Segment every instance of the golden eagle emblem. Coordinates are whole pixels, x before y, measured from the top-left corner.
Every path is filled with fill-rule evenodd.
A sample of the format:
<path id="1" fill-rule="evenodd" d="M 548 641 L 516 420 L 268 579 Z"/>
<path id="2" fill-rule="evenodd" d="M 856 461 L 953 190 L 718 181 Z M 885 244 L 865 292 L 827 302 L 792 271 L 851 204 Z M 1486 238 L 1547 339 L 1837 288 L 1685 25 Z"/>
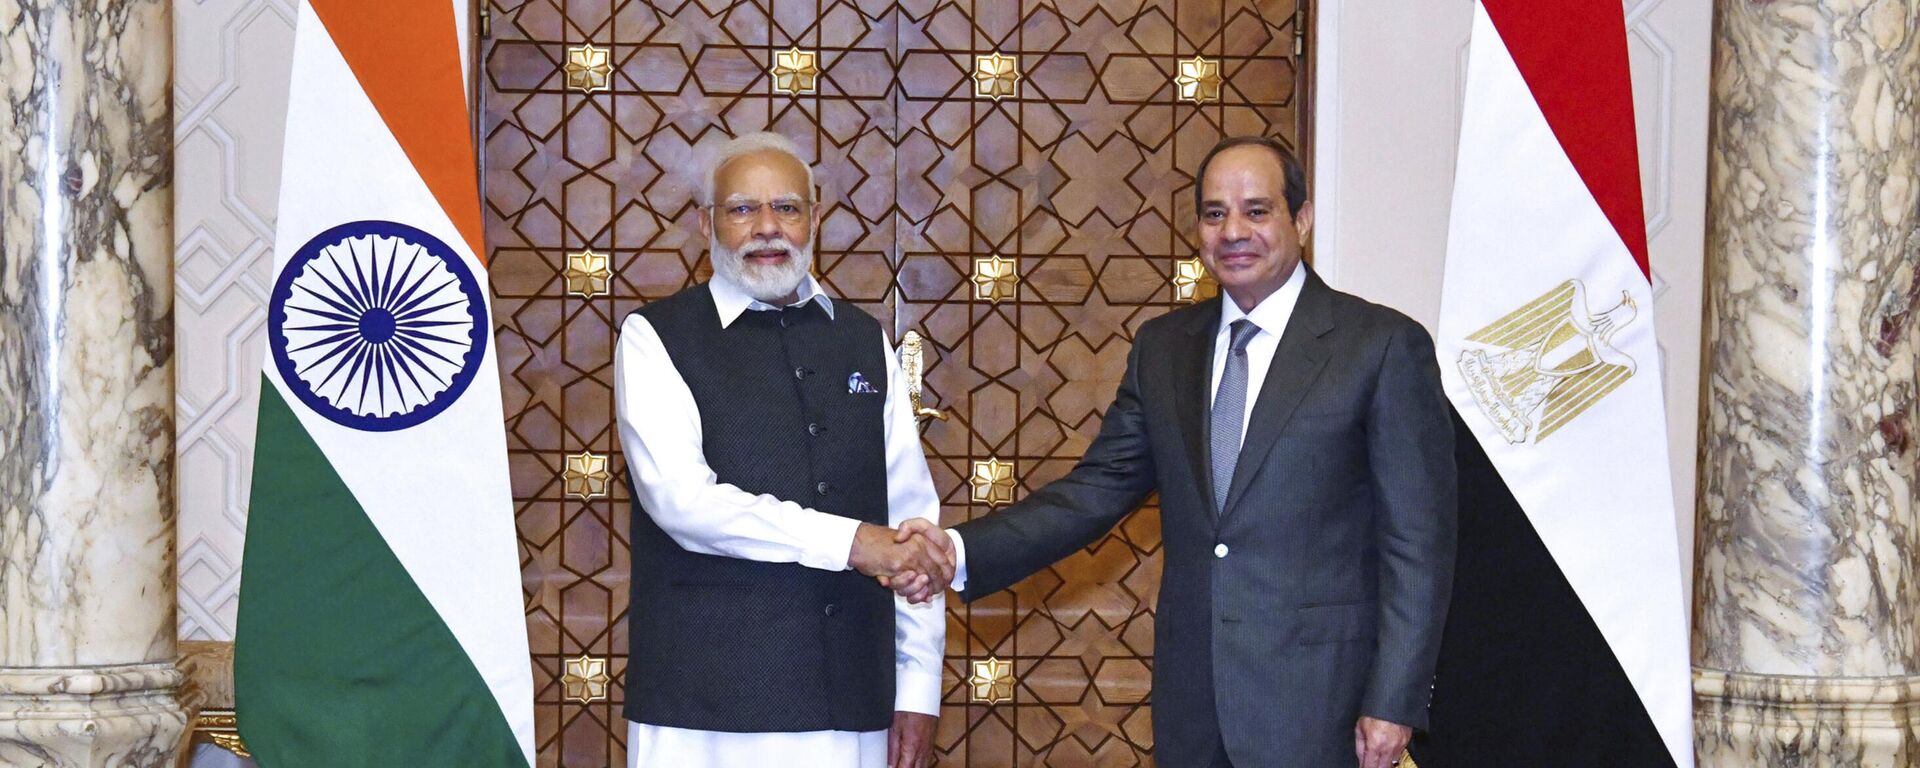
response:
<path id="1" fill-rule="evenodd" d="M 1623 290 L 1617 305 L 1597 313 L 1590 308 L 1583 282 L 1571 279 L 1466 338 L 1482 347 L 1463 350 L 1457 364 L 1477 405 L 1511 444 L 1539 443 L 1630 379 L 1637 369 L 1635 361 L 1611 343 L 1616 333 L 1637 318 L 1637 303 Z"/>

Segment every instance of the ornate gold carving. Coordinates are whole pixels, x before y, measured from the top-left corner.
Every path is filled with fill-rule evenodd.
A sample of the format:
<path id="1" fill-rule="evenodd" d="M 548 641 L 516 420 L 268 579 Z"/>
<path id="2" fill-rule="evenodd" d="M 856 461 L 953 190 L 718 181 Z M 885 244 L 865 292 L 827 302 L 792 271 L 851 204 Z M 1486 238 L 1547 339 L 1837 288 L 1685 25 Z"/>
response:
<path id="1" fill-rule="evenodd" d="M 970 700 L 975 703 L 982 703 L 993 705 L 1011 702 L 1013 698 L 1014 684 L 1013 666 L 1011 662 L 999 660 L 996 656 L 987 659 L 971 662 L 972 674 L 968 681 L 970 688 Z"/>
<path id="2" fill-rule="evenodd" d="M 607 670 L 607 660 L 589 655 L 566 660 L 565 672 L 561 679 L 565 689 L 565 699 L 580 704 L 589 704 L 607 699 L 610 680 Z"/>
<path id="3" fill-rule="evenodd" d="M 236 713 L 231 710 L 209 710 L 201 710 L 194 719 L 191 738 L 202 736 L 216 745 L 240 757 L 252 757 L 238 733 Z"/>
<path id="4" fill-rule="evenodd" d="M 1004 258 L 996 253 L 988 258 L 975 258 L 971 281 L 974 285 L 975 299 L 997 302 L 1015 297 L 1017 285 L 1020 279 L 1018 260 Z"/>
<path id="5" fill-rule="evenodd" d="M 987 55 L 976 55 L 976 67 L 972 76 L 975 81 L 977 96 L 998 100 L 1013 96 L 1017 93 L 1018 82 L 1021 78 L 1016 57 L 995 52 Z"/>
<path id="6" fill-rule="evenodd" d="M 1621 290 L 1619 302 L 1603 312 L 1592 312 L 1583 281 L 1570 279 L 1464 339 L 1483 347 L 1462 350 L 1456 364 L 1479 409 L 1510 444 L 1537 444 L 1621 386 L 1637 371 L 1634 359 L 1611 343 L 1615 335 L 1637 317 L 1637 304 L 1630 293 Z"/>
<path id="7" fill-rule="evenodd" d="M 591 452 L 584 452 L 576 455 L 567 455 L 563 475 L 566 494 L 585 500 L 605 497 L 610 483 L 610 473 L 608 467 L 608 458 Z"/>
<path id="8" fill-rule="evenodd" d="M 607 89 L 611 73 L 609 51 L 590 44 L 583 44 L 568 47 L 567 60 L 564 69 L 568 87 L 584 94 Z"/>
<path id="9" fill-rule="evenodd" d="M 1003 462 L 996 458 L 990 458 L 986 460 L 972 460 L 972 474 L 969 480 L 972 490 L 972 501 L 980 503 L 984 503 L 995 507 L 1011 503 L 1013 499 L 1015 483 L 1015 464 L 1011 462 Z"/>
<path id="10" fill-rule="evenodd" d="M 1220 70 L 1220 62 L 1195 55 L 1194 59 L 1178 61 L 1178 73 L 1174 79 L 1181 100 L 1199 104 L 1220 100 L 1223 80 Z"/>
<path id="11" fill-rule="evenodd" d="M 917 418 L 931 417 L 943 421 L 948 420 L 948 415 L 942 410 L 924 407 L 922 401 L 924 386 L 925 358 L 925 340 L 916 330 L 909 330 L 903 335 L 900 352 L 901 363 L 911 405 Z"/>
<path id="12" fill-rule="evenodd" d="M 815 93 L 820 72 L 817 53 L 794 48 L 774 53 L 774 62 L 769 71 L 773 78 L 774 91 L 795 95 Z"/>
<path id="13" fill-rule="evenodd" d="M 1175 296 L 1178 301 L 1190 303 L 1210 297 L 1217 291 L 1217 287 L 1211 279 L 1199 257 L 1177 260 L 1172 281 L 1175 292 Z"/>
<path id="14" fill-rule="evenodd" d="M 568 292 L 586 299 L 607 294 L 611 275 L 608 256 L 592 250 L 568 253 L 567 267 L 564 273 Z"/>

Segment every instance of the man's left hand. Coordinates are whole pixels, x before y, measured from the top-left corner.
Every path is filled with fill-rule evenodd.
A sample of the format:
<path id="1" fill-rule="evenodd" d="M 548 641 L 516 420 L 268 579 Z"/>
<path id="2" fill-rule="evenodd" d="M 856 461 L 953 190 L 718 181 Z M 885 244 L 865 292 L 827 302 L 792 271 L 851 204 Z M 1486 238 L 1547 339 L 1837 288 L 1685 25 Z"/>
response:
<path id="1" fill-rule="evenodd" d="M 1392 768 L 1397 765 L 1409 742 L 1412 732 L 1411 728 L 1383 720 L 1362 716 L 1357 722 L 1355 730 L 1356 750 L 1359 768 Z"/>
<path id="2" fill-rule="evenodd" d="M 888 736 L 888 768 L 927 768 L 933 765 L 932 747 L 937 716 L 911 712 L 896 711 Z"/>

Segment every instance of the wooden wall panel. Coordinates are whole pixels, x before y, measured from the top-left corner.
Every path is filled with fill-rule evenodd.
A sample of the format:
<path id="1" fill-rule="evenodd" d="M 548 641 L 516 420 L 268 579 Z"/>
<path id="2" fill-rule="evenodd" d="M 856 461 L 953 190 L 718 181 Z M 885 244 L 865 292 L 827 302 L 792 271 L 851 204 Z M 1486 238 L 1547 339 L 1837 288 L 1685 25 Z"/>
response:
<path id="1" fill-rule="evenodd" d="M 1182 303 L 1177 262 L 1193 255 L 1189 170 L 1223 132 L 1299 137 L 1292 0 L 951 0 L 685 0 L 491 0 L 482 97 L 485 198 L 512 469 L 532 637 L 541 766 L 623 765 L 620 679 L 625 667 L 628 556 L 627 497 L 611 398 L 611 355 L 620 319 L 645 301 L 670 294 L 708 274 L 693 201 L 703 154 L 729 135 L 772 127 L 795 139 L 811 158 L 829 211 L 820 237 L 819 274 L 832 292 L 929 341 L 928 403 L 953 417 L 926 427 L 926 446 L 950 524 L 992 508 L 974 500 L 973 461 L 1010 461 L 1013 497 L 1066 472 L 1096 432 L 1138 323 Z M 947 707 L 939 739 L 943 765 L 1130 765 L 1151 763 L 1148 687 L 1154 595 L 1159 577 L 1157 512 L 1149 506 L 1104 541 L 998 597 L 950 610 Z M 1179 61 L 1200 55 L 1220 65 L 1220 100 L 1200 105 L 1180 100 Z M 817 55 L 815 94 L 776 93 L 775 55 L 792 47 Z M 1012 701 L 993 705 L 971 702 L 973 663 L 992 659 L 1012 663 Z M 974 261 L 997 256 L 1017 263 L 1018 278 L 997 302 L 978 298 Z M 976 56 L 1004 54 L 1020 75 L 1000 100 L 979 96 Z M 569 661 L 605 663 L 605 699 L 579 704 L 595 679 L 568 679 Z M 607 258 L 604 275 L 569 262 L 587 250 Z"/>

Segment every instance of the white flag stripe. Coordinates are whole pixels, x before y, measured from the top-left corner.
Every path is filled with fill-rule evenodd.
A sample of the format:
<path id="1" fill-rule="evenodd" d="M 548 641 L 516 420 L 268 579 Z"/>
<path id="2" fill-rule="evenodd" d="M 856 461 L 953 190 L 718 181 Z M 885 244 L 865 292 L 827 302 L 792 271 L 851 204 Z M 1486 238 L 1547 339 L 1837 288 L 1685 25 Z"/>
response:
<path id="1" fill-rule="evenodd" d="M 490 341 L 471 385 L 447 410 L 417 426 L 392 432 L 366 432 L 339 425 L 303 406 L 271 363 L 264 370 L 429 601 L 485 679 L 522 746 L 529 765 L 535 764 L 530 664 L 495 351 Z M 312 236 L 343 222 L 371 219 L 404 222 L 440 239 L 467 262 L 487 296 L 485 269 L 418 173 L 401 172 L 413 166 L 362 88 L 310 4 L 302 1 L 297 28 L 286 144 L 304 151 L 286 153 L 276 244 L 276 271 Z"/>
<path id="2" fill-rule="evenodd" d="M 1651 289 L 1629 251 L 1568 158 L 1482 5 L 1476 3 L 1451 220 L 1438 350 L 1447 392 L 1490 457 L 1617 657 L 1678 766 L 1692 766 L 1691 693 L 1681 561 L 1677 542 Z M 1571 384 L 1559 396 L 1583 396 L 1592 406 L 1545 438 L 1514 445 L 1479 407 L 1459 366 L 1463 351 L 1498 349 L 1466 338 L 1574 278 L 1585 284 L 1585 296 L 1572 299 L 1572 313 L 1603 313 L 1630 297 L 1634 316 L 1611 337 L 1611 346 L 1632 360 L 1636 370 L 1621 382 L 1622 371 Z M 1544 329 L 1568 314 L 1544 309 L 1526 327 Z M 1569 355 L 1550 346 L 1536 365 L 1548 369 Z M 1595 398 L 1595 393 L 1617 382 L 1617 388 Z"/>

